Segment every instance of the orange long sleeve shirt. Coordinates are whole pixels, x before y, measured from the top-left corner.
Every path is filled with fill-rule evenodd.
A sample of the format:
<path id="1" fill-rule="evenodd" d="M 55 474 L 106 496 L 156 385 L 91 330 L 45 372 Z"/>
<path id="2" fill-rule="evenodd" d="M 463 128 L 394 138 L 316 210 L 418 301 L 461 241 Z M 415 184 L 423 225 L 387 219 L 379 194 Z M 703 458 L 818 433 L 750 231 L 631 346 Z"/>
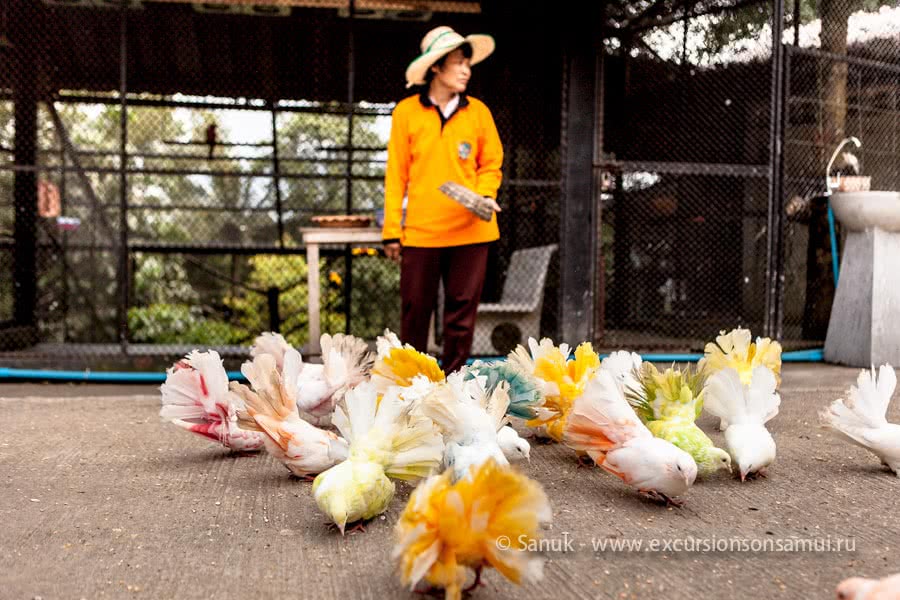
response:
<path id="1" fill-rule="evenodd" d="M 385 179 L 385 202 L 382 238 L 386 241 L 400 241 L 402 245 L 416 247 L 446 247 L 494 241 L 500 237 L 495 214 L 488 223 L 439 191 L 439 186 L 448 181 L 455 181 L 484 196 L 495 198 L 502 179 L 503 148 L 492 116 L 486 105 L 477 99 L 461 95 L 457 110 L 445 122 L 437 109 L 425 96 L 415 95 L 398 102 L 393 112 Z M 404 195 L 407 199 L 405 220 L 402 207 Z"/>

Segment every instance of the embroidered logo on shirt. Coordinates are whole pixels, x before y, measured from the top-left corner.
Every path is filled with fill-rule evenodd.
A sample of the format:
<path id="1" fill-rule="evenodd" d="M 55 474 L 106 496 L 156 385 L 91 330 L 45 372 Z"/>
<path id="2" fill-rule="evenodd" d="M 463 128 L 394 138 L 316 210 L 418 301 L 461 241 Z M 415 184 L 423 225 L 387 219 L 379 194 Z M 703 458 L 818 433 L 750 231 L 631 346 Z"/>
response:
<path id="1" fill-rule="evenodd" d="M 458 149 L 458 154 L 461 160 L 466 160 L 470 156 L 472 148 L 471 144 L 464 141 L 459 144 Z"/>

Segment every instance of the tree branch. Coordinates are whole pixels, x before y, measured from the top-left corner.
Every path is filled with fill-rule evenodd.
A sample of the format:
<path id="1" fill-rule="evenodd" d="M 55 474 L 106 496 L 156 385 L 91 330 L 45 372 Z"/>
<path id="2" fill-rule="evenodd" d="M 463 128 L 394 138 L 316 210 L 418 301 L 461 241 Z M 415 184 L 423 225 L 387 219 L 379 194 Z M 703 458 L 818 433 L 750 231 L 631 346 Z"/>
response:
<path id="1" fill-rule="evenodd" d="M 626 21 L 622 26 L 626 29 L 634 29 L 644 23 L 652 22 L 655 18 L 664 13 L 669 8 L 666 2 L 662 1 L 652 2 L 652 5 L 642 13 Z M 673 15 L 679 8 L 679 4 L 677 0 L 668 12 Z M 687 1 L 687 0 L 681 0 L 681 9 Z"/>
<path id="2" fill-rule="evenodd" d="M 668 13 L 658 18 L 657 14 L 647 14 L 653 9 L 649 9 L 637 19 L 633 19 L 626 23 L 617 31 L 617 35 L 640 33 L 649 29 L 667 26 L 685 18 L 684 9 L 688 0 L 684 0 L 677 5 L 672 7 Z M 714 15 L 737 10 L 750 6 L 763 3 L 765 0 L 735 0 L 727 4 L 718 4 L 710 5 L 702 2 L 694 4 L 691 13 L 691 18 Z M 653 8 L 665 7 L 665 3 L 656 3 Z"/>

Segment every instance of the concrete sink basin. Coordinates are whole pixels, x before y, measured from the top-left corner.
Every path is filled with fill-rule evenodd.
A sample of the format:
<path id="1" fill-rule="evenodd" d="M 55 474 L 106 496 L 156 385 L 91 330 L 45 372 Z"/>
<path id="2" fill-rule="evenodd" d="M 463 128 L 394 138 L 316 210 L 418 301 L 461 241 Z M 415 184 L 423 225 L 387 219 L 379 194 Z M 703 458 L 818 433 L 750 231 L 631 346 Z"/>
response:
<path id="1" fill-rule="evenodd" d="M 878 366 L 885 363 L 900 366 L 900 270 L 895 266 L 900 253 L 900 193 L 885 191 L 847 191 L 834 193 L 830 199 L 835 218 L 842 223 L 847 233 L 842 259 L 839 280 L 828 328 L 824 352 L 826 361 L 860 367 Z"/>
<path id="2" fill-rule="evenodd" d="M 854 191 L 852 192 L 835 192 L 830 198 L 831 205 L 836 219 L 849 231 L 864 231 L 870 229 L 877 228 L 887 232 L 900 232 L 900 192 L 888 191 Z"/>

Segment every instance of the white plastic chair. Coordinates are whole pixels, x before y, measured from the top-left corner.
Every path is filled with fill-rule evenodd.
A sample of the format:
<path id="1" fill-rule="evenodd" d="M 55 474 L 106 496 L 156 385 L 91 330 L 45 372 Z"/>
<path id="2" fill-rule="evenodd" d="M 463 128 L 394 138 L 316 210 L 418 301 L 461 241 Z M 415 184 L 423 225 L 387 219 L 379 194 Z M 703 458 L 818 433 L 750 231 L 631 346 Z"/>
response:
<path id="1" fill-rule="evenodd" d="M 540 324 L 545 283 L 551 257 L 558 245 L 549 245 L 516 250 L 512 253 L 500 300 L 495 303 L 481 303 L 478 309 L 471 355 L 487 356 L 506 355 L 520 343 L 525 343 L 529 337 L 540 338 Z M 429 331 L 429 351 L 439 353 L 441 348 L 436 344 L 434 333 L 434 316 Z M 438 325 L 442 325 L 443 294 L 440 292 L 436 316 Z"/>

